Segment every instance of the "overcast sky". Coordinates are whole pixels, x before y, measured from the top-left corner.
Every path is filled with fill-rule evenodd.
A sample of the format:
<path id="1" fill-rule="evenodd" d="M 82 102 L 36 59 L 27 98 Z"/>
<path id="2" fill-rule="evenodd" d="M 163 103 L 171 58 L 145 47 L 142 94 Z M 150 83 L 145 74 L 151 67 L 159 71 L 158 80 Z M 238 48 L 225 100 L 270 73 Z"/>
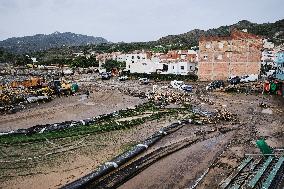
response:
<path id="1" fill-rule="evenodd" d="M 224 25 L 229 25 L 244 19 L 257 23 L 274 22 L 284 18 L 284 0 L 185 0 L 0 0 L 0 40 L 13 37 L 32 35 L 39 33 L 49 34 L 56 31 L 63 32 L 72 32 L 76 33 L 103 37 L 110 41 L 115 42 L 123 41 L 127 42 L 156 40 L 161 37 L 167 35 L 184 33 L 193 29 L 207 29 Z"/>

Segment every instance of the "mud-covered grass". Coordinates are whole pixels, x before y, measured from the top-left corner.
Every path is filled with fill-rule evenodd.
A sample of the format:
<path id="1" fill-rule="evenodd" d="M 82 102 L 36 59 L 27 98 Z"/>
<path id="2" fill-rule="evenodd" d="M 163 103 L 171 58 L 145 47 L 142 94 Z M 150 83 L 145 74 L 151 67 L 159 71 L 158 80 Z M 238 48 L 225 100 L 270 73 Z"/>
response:
<path id="1" fill-rule="evenodd" d="M 189 107 L 181 108 L 176 108 L 162 109 L 155 106 L 152 102 L 148 102 L 138 106 L 135 109 L 121 110 L 113 114 L 102 116 L 97 118 L 95 123 L 90 125 L 82 125 L 74 127 L 70 127 L 66 129 L 62 130 L 31 134 L 29 135 L 24 134 L 8 135 L 4 135 L 0 136 L 0 144 L 16 144 L 36 142 L 54 139 L 59 138 L 64 138 L 69 137 L 80 136 L 105 132 L 108 132 L 116 130 L 124 130 L 146 122 L 146 121 L 157 120 L 167 116 L 188 112 L 186 113 L 190 113 L 191 109 Z M 145 114 L 151 112 L 143 117 L 128 120 L 124 121 L 118 121 L 119 119 L 124 118 L 132 117 Z"/>
<path id="2" fill-rule="evenodd" d="M 69 172 L 89 168 L 93 169 L 101 163 L 131 148 L 139 142 L 141 138 L 133 135 L 140 134 L 140 129 L 147 129 L 147 125 L 158 124 L 164 122 L 172 121 L 192 114 L 190 107 L 182 108 L 176 108 L 162 109 L 155 106 L 151 103 L 147 103 L 127 111 L 125 110 L 116 112 L 113 116 L 103 117 L 94 124 L 87 126 L 80 126 L 60 131 L 29 135 L 0 136 L 0 182 L 4 183 L 15 179 L 24 178 L 30 178 L 34 175 L 54 174 L 49 171 L 53 170 L 55 175 L 57 169 L 71 176 Z M 76 159 L 81 157 L 91 159 L 92 164 L 85 163 L 84 165 L 72 166 L 72 168 L 63 166 L 66 163 L 70 164 L 70 162 L 76 164 Z M 122 118 L 133 118 L 126 121 L 116 121 Z M 126 136 L 132 136 L 127 138 Z"/>

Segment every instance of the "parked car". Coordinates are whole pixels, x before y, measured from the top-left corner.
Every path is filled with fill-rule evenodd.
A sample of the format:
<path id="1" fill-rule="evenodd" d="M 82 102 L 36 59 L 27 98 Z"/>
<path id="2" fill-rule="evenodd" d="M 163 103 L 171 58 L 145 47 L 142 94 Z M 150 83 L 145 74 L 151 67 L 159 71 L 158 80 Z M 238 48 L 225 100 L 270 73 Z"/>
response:
<path id="1" fill-rule="evenodd" d="M 181 81 L 173 80 L 175 81 L 171 81 L 171 83 L 170 83 L 173 88 L 177 89 L 181 88 L 181 86 L 185 84 L 183 83 L 185 82 Z"/>
<path id="2" fill-rule="evenodd" d="M 268 78 L 271 74 L 272 75 L 276 74 L 276 70 L 270 70 L 265 73 L 265 74 Z"/>
<path id="3" fill-rule="evenodd" d="M 267 77 L 268 81 L 271 81 L 276 79 L 276 73 L 272 73 L 274 74 L 270 75 Z"/>
<path id="4" fill-rule="evenodd" d="M 148 84 L 149 83 L 149 79 L 147 78 L 140 78 L 139 80 L 140 84 Z"/>
<path id="5" fill-rule="evenodd" d="M 101 75 L 101 79 L 103 80 L 107 80 L 111 78 L 110 77 L 109 73 L 105 72 L 104 71 Z"/>
<path id="6" fill-rule="evenodd" d="M 188 92 L 192 92 L 193 87 L 190 85 L 183 85 L 182 84 L 181 89 Z"/>
<path id="7" fill-rule="evenodd" d="M 119 77 L 118 78 L 119 81 L 124 81 L 128 79 L 128 76 L 121 76 Z"/>
<path id="8" fill-rule="evenodd" d="M 241 79 L 239 76 L 234 76 L 229 78 L 229 83 L 233 85 L 239 84 Z"/>
<path id="9" fill-rule="evenodd" d="M 224 81 L 220 80 L 216 80 L 210 83 L 206 86 L 206 90 L 211 90 L 223 87 L 225 86 L 224 83 Z"/>
<path id="10" fill-rule="evenodd" d="M 242 83 L 247 82 L 251 82 L 259 80 L 258 79 L 258 75 L 256 74 L 252 74 L 250 75 L 246 75 L 241 77 L 240 82 Z"/>

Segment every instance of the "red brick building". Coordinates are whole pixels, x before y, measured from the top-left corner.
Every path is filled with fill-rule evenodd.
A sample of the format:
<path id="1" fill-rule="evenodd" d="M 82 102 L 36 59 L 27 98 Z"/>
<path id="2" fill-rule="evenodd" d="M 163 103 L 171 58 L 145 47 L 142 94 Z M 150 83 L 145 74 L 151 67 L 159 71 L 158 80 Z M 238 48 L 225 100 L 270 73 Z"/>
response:
<path id="1" fill-rule="evenodd" d="M 229 37 L 201 37 L 199 43 L 199 54 L 198 73 L 199 79 L 203 81 L 212 80 L 225 80 L 232 76 L 240 76 L 252 74 L 257 74 L 258 76 L 260 72 L 261 62 L 261 51 L 263 44 L 262 37 L 252 34 L 246 32 L 242 32 L 234 29 Z"/>

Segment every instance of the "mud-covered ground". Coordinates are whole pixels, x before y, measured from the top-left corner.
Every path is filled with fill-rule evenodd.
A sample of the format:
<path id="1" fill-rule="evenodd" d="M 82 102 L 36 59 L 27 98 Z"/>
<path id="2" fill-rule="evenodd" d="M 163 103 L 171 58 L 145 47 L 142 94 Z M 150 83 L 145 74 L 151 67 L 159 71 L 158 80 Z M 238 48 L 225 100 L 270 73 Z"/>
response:
<path id="1" fill-rule="evenodd" d="M 166 154 L 149 165 L 141 172 L 120 186 L 120 188 L 189 188 L 196 184 L 196 180 L 205 173 L 205 177 L 197 184 L 197 188 L 218 188 L 218 184 L 238 165 L 246 153 L 260 153 L 254 144 L 258 138 L 263 137 L 271 147 L 284 147 L 284 99 L 271 96 L 238 94 L 231 94 L 220 92 L 215 92 L 196 94 L 195 90 L 191 97 L 191 104 L 199 108 L 210 111 L 215 111 L 219 109 L 226 109 L 232 113 L 236 114 L 239 120 L 238 122 L 221 122 L 216 124 L 194 125 L 186 125 L 177 131 L 165 137 L 138 157 L 138 159 L 163 147 L 168 147 L 181 144 L 185 141 L 198 139 L 197 141 L 172 153 Z M 7 188 L 57 188 L 78 178 L 92 171 L 100 164 L 108 160 L 148 137 L 161 128 L 179 119 L 171 116 L 158 121 L 150 121 L 127 130 L 114 131 L 98 134 L 93 134 L 85 136 L 77 136 L 34 143 L 0 146 L 1 182 L 0 187 Z M 92 83 L 85 83 L 92 92 L 89 98 L 78 96 L 60 98 L 48 103 L 11 115 L 1 116 L 0 121 L 1 130 L 24 128 L 38 124 L 52 123 L 69 120 L 79 120 L 110 112 L 142 103 L 146 100 L 120 93 L 119 89 L 128 89 L 146 92 L 152 90 L 152 85 L 140 85 L 135 81 L 118 82 L 109 80 Z M 258 105 L 263 102 L 267 104 L 268 108 L 262 108 Z M 203 86 L 203 83 L 193 83 L 195 88 Z M 226 128 L 229 132 L 221 132 Z M 33 158 L 40 155 L 42 158 Z M 211 103 L 203 99 L 209 99 Z M 164 86 L 170 83 L 163 83 Z"/>
<path id="2" fill-rule="evenodd" d="M 163 158 L 150 166 L 132 179 L 120 186 L 120 188 L 188 188 L 194 187 L 199 178 L 205 174 L 204 178 L 196 185 L 196 188 L 219 188 L 219 183 L 228 176 L 233 169 L 237 167 L 246 154 L 258 154 L 260 153 L 255 144 L 256 140 L 260 138 L 265 138 L 267 142 L 271 147 L 280 148 L 284 146 L 284 116 L 283 99 L 279 99 L 269 96 L 262 96 L 239 94 L 216 93 L 208 94 L 207 98 L 211 99 L 215 105 L 209 105 L 206 103 L 200 103 L 201 107 L 210 110 L 221 108 L 225 108 L 238 115 L 240 122 L 236 124 L 230 125 L 226 123 L 221 123 L 209 125 L 197 126 L 188 125 L 176 132 L 166 137 L 153 147 L 171 145 L 169 144 L 189 138 L 196 137 L 196 129 L 201 129 L 208 130 L 221 127 L 234 128 L 230 131 L 223 134 L 219 132 L 209 138 L 205 138 L 199 142 L 193 144 Z M 271 109 L 273 114 L 262 113 L 263 109 L 258 105 L 264 101 Z"/>
<path id="3" fill-rule="evenodd" d="M 130 96 L 125 95 L 120 92 L 116 89 L 112 89 L 111 87 L 106 88 L 102 88 L 99 86 L 95 87 L 90 88 L 90 94 L 88 99 L 86 95 L 79 95 L 75 96 L 63 97 L 56 98 L 50 102 L 42 104 L 33 104 L 32 107 L 21 111 L 14 114 L 0 115 L 0 131 L 6 131 L 13 130 L 21 128 L 27 128 L 35 125 L 44 124 L 48 124 L 66 121 L 67 120 L 81 120 L 108 113 L 129 107 L 132 107 L 145 101 L 145 100 Z"/>

